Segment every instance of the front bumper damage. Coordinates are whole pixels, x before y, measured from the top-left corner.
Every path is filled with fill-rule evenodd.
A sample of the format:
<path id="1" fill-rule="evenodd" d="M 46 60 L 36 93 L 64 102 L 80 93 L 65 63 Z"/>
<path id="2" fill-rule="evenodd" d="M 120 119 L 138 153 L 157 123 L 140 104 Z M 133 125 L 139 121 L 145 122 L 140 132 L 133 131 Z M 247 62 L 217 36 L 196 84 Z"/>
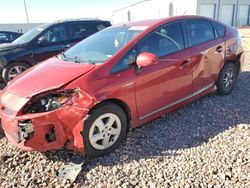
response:
<path id="1" fill-rule="evenodd" d="M 7 92 L 6 90 L 2 95 L 1 100 L 1 107 L 0 116 L 1 114 L 2 127 L 8 140 L 21 149 L 29 151 L 44 151 L 61 148 L 66 145 L 67 148 L 75 150 L 79 152 L 84 152 L 84 147 L 83 138 L 81 133 L 83 130 L 84 124 L 84 120 L 88 113 L 90 108 L 92 108 L 96 103 L 95 99 L 83 91 L 78 88 L 78 97 L 72 97 L 69 102 L 65 104 L 58 109 L 48 112 L 27 114 L 23 115 L 18 115 L 20 111 L 28 101 L 26 98 L 24 99 Z"/>

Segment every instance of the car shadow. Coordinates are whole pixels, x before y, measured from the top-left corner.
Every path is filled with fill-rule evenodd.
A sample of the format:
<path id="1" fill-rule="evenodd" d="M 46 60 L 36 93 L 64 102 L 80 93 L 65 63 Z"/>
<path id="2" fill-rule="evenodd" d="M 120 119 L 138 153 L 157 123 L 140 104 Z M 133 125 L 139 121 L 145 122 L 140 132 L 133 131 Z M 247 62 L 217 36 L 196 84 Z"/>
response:
<path id="1" fill-rule="evenodd" d="M 182 108 L 168 114 L 167 115 L 152 121 L 139 128 L 133 129 L 129 132 L 127 139 L 120 147 L 113 152 L 103 157 L 97 158 L 90 158 L 86 157 L 85 164 L 83 169 L 79 176 L 83 176 L 90 170 L 98 165 L 107 166 L 112 166 L 122 162 L 127 162 L 135 160 L 145 159 L 170 155 L 175 156 L 179 154 L 178 150 L 195 147 L 199 146 L 206 143 L 211 139 L 221 133 L 239 124 L 250 124 L 250 118 L 249 114 L 250 108 L 250 81 L 250 72 L 242 72 L 238 79 L 238 81 L 233 92 L 229 95 L 225 96 L 221 96 L 215 93 L 202 98 L 197 101 L 187 105 Z M 73 152 L 65 152 L 65 150 L 60 150 L 56 152 L 54 151 L 44 153 L 50 160 L 55 160 L 54 155 L 60 155 L 60 160 L 67 161 L 83 157 L 82 154 L 77 154 Z"/>

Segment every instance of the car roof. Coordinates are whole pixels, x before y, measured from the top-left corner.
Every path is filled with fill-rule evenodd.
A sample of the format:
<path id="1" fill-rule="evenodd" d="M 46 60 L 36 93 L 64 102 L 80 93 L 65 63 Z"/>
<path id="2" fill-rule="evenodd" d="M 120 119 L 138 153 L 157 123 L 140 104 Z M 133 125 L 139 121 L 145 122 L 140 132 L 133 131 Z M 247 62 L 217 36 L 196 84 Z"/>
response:
<path id="1" fill-rule="evenodd" d="M 43 24 L 36 27 L 37 28 L 47 28 L 54 25 L 62 23 L 78 22 L 109 22 L 110 24 L 110 21 L 98 19 L 90 18 L 81 18 L 77 19 L 67 19 L 59 20 L 52 22 Z"/>
<path id="2" fill-rule="evenodd" d="M 207 19 L 212 20 L 209 18 L 201 16 L 190 15 L 186 15 L 184 16 L 176 16 L 164 18 L 158 19 L 143 20 L 141 21 L 129 22 L 121 24 L 118 24 L 112 27 L 115 27 L 126 26 L 131 27 L 140 26 L 153 27 L 159 25 L 161 25 L 168 22 L 180 20 L 187 19 L 195 19 L 193 18 Z"/>
<path id="3" fill-rule="evenodd" d="M 80 21 L 83 22 L 81 21 L 86 22 L 109 22 L 111 21 L 104 20 L 93 18 L 80 18 L 78 19 L 68 19 L 58 20 L 54 22 L 52 22 L 52 24 L 59 23 L 72 22 L 76 22 Z"/>

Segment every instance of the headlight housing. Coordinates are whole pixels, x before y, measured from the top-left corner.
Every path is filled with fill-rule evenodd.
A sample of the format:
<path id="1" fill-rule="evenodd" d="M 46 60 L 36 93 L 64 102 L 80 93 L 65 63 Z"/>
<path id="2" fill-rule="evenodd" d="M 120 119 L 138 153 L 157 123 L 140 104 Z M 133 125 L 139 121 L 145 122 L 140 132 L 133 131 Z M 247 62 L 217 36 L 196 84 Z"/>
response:
<path id="1" fill-rule="evenodd" d="M 22 111 L 22 114 L 38 113 L 47 112 L 55 110 L 59 108 L 63 105 L 68 102 L 77 91 L 78 90 L 58 90 L 56 91 L 52 91 L 37 95 L 37 96 L 31 98 L 31 99 L 24 107 Z"/>

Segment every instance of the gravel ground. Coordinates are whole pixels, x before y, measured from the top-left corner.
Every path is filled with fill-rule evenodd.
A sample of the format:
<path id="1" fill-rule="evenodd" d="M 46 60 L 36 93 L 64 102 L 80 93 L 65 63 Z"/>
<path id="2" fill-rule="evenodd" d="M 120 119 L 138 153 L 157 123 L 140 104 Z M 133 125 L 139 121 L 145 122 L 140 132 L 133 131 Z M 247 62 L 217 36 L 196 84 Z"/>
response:
<path id="1" fill-rule="evenodd" d="M 250 54 L 247 62 L 240 76 L 236 87 L 232 94 L 227 96 L 219 96 L 216 94 L 212 94 L 182 108 L 165 116 L 148 123 L 142 127 L 137 129 L 131 130 L 125 143 L 114 152 L 102 158 L 88 159 L 87 157 L 82 171 L 74 183 L 60 180 L 54 175 L 58 168 L 70 161 L 73 161 L 83 156 L 64 149 L 57 151 L 53 151 L 45 153 L 39 153 L 35 152 L 31 153 L 22 151 L 9 144 L 0 130 L 0 187 L 120 187 L 210 187 L 250 187 L 250 103 Z"/>

